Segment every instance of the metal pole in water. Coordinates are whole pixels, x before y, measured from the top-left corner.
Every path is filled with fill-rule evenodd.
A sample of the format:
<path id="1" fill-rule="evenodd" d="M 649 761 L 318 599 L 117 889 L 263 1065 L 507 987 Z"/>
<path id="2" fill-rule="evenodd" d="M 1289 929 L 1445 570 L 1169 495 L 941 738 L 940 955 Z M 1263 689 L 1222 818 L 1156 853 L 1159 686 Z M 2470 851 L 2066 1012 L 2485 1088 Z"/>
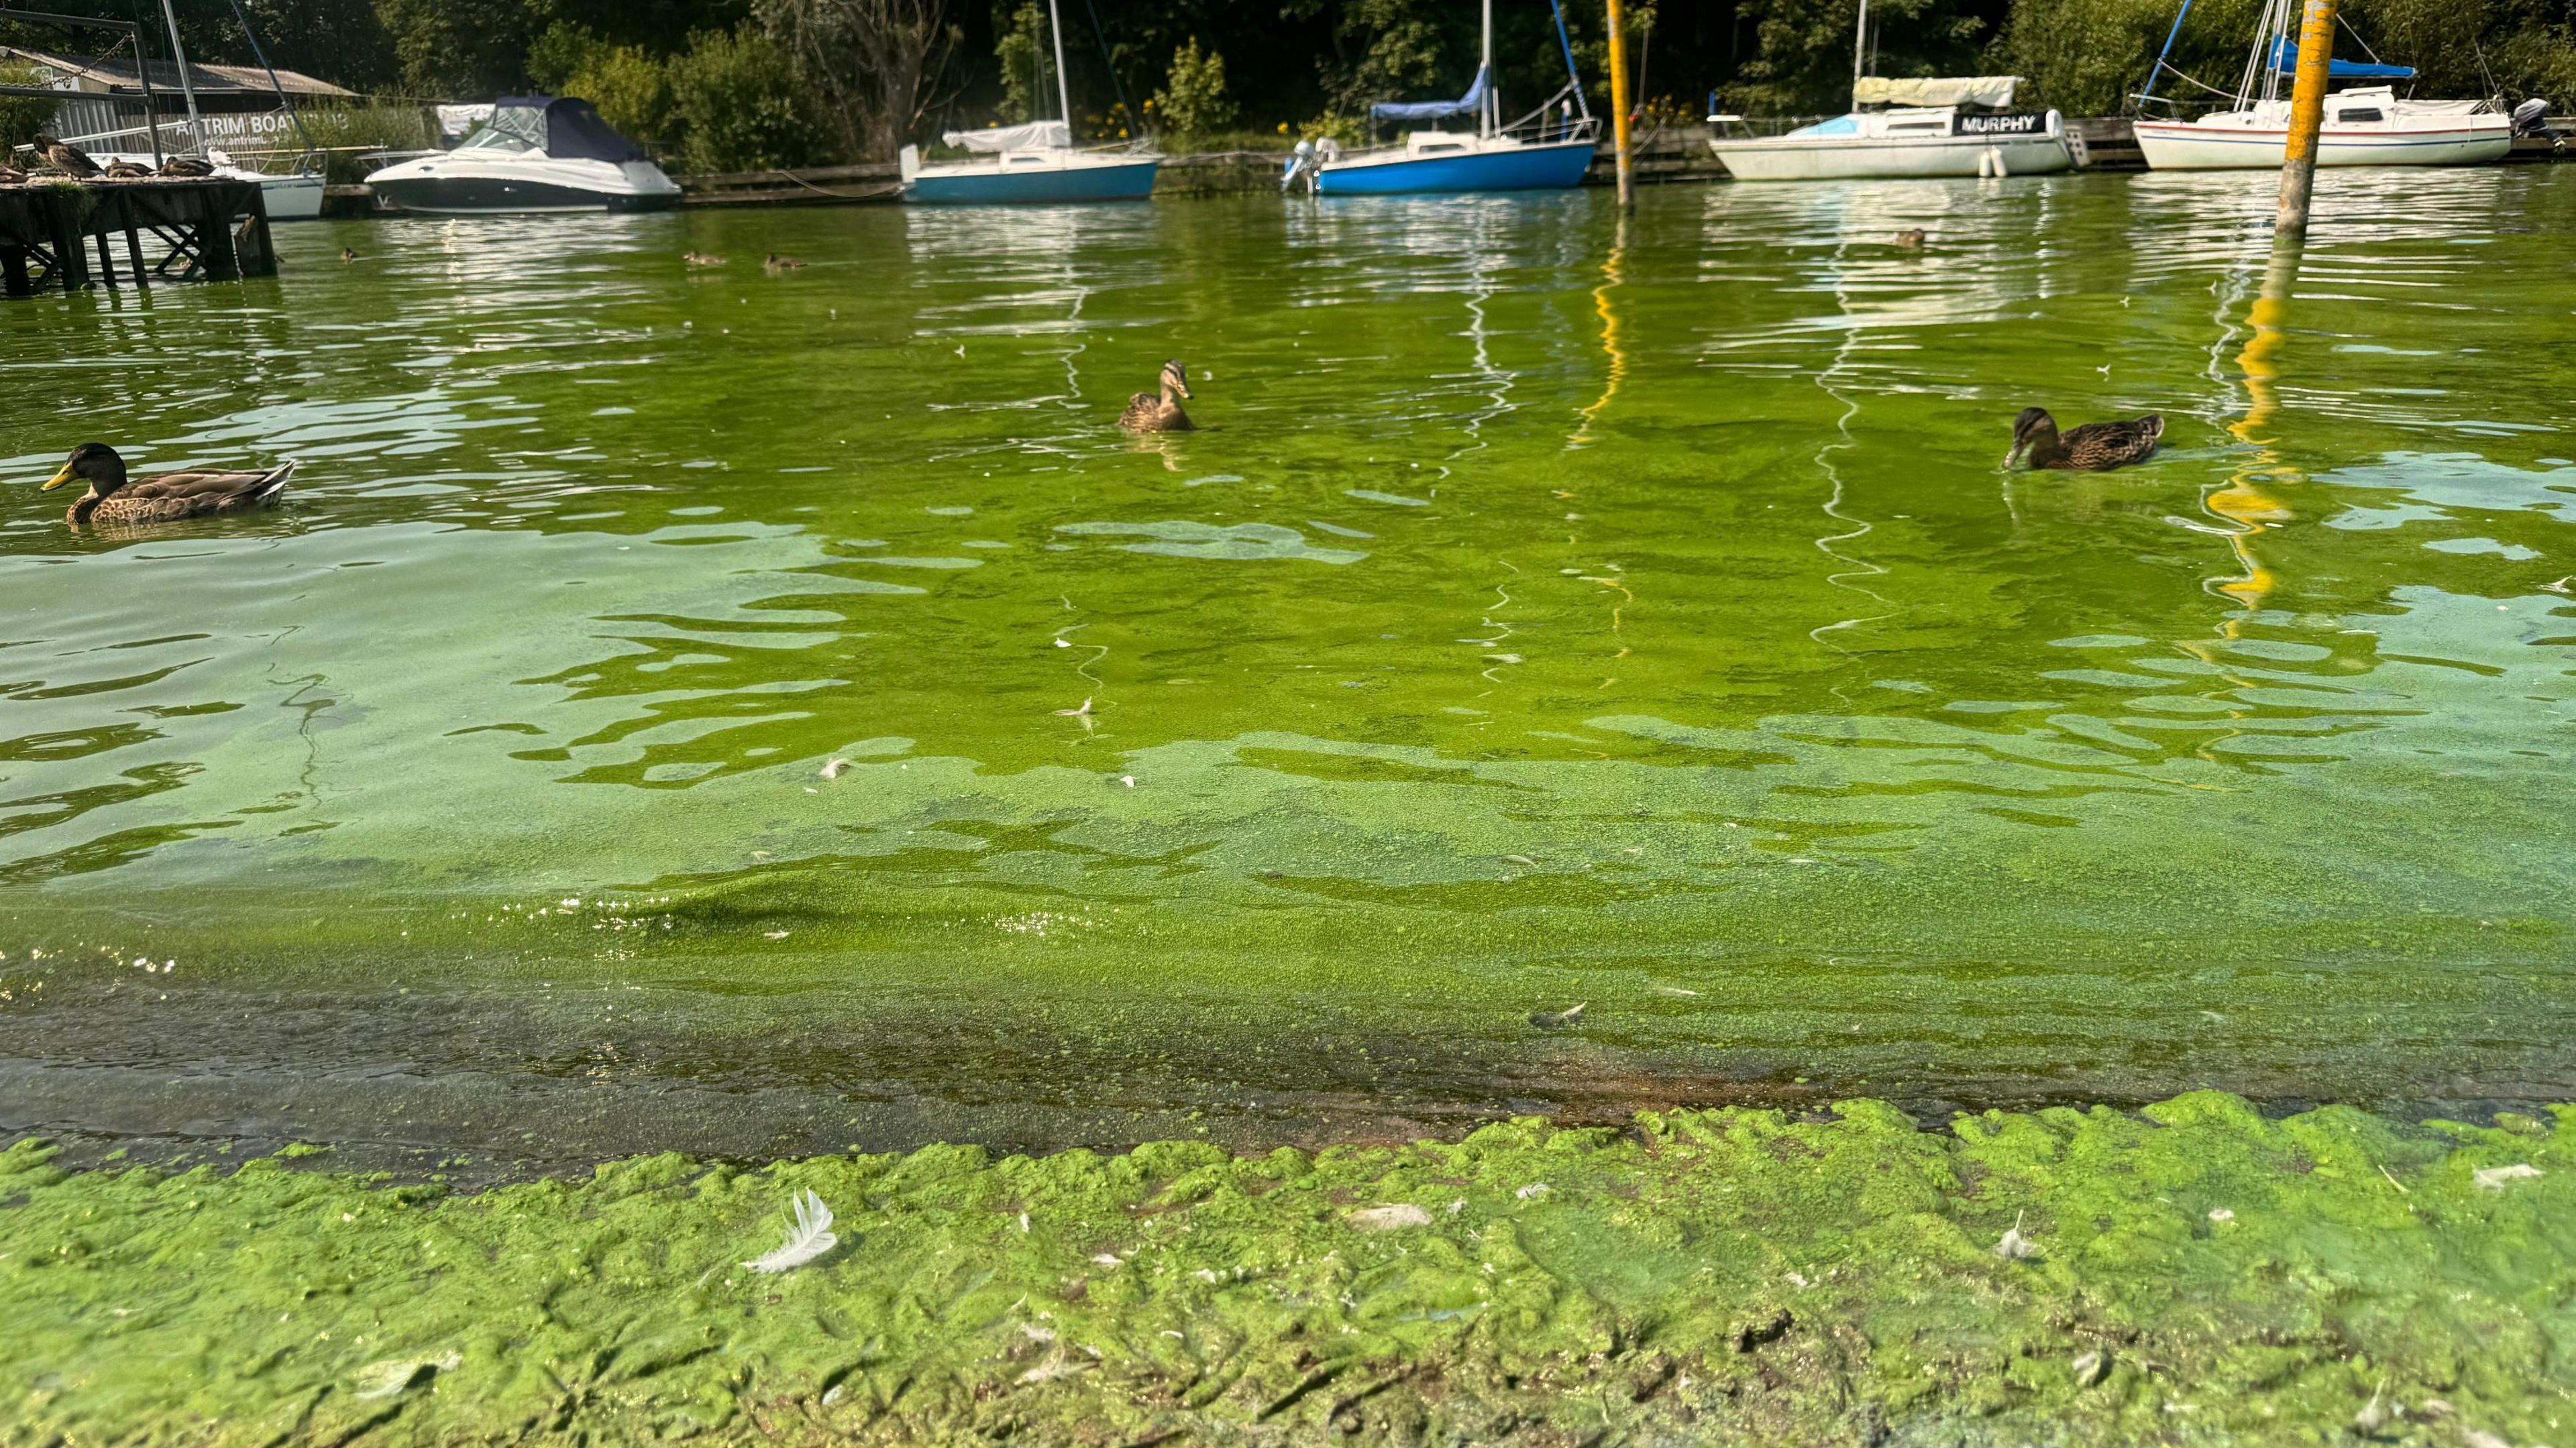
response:
<path id="1" fill-rule="evenodd" d="M 2307 229 L 2338 0 L 2305 0 L 2275 227 L 2276 234 L 2301 234 Z"/>
<path id="2" fill-rule="evenodd" d="M 1607 0 L 1608 50 L 1612 98 L 1618 206 L 1624 211 L 1634 208 L 1633 188 L 1629 85 L 1625 54 L 1624 15 L 1621 0 Z"/>

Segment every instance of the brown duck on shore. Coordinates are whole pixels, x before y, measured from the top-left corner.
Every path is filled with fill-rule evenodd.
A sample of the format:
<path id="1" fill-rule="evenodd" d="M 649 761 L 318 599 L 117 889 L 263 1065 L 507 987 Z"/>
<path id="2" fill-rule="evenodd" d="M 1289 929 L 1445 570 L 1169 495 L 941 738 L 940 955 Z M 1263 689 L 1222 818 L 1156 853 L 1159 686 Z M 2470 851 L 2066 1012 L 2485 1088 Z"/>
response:
<path id="1" fill-rule="evenodd" d="M 104 443 L 88 442 L 75 447 L 60 470 L 42 486 L 47 491 L 78 478 L 88 483 L 88 490 L 65 515 L 74 529 L 89 525 L 143 525 L 274 505 L 297 465 L 293 460 L 266 471 L 189 470 L 129 481 L 122 456 Z"/>
<path id="2" fill-rule="evenodd" d="M 54 169 L 66 175 L 81 178 L 98 177 L 102 168 L 84 152 L 48 134 L 39 133 L 31 139 L 35 153 Z"/>
<path id="3" fill-rule="evenodd" d="M 1193 425 L 1179 401 L 1191 397 L 1183 362 L 1176 359 L 1165 362 L 1160 372 L 1160 393 L 1140 392 L 1132 396 L 1119 421 L 1120 427 L 1131 432 L 1164 432 L 1193 430 Z"/>
<path id="4" fill-rule="evenodd" d="M 105 179 L 129 180 L 151 178 L 154 174 L 151 168 L 140 163 L 123 160 L 109 162 L 102 174 Z"/>
<path id="5" fill-rule="evenodd" d="M 2052 415 L 2041 407 L 2024 408 L 2015 421 L 2012 447 L 2005 460 L 2007 466 L 2025 454 L 2030 468 L 2064 470 L 2107 470 L 2146 460 L 2156 449 L 2165 425 L 2160 413 L 2129 420 L 2082 424 L 2061 434 Z"/>
<path id="6" fill-rule="evenodd" d="M 15 185 L 24 184 L 28 179 L 27 173 L 16 167 L 0 161 L 0 185 Z"/>
<path id="7" fill-rule="evenodd" d="M 158 174 L 164 177 L 179 178 L 201 178 L 210 177 L 215 173 L 212 163 L 200 157 L 188 156 L 171 156 L 164 161 Z"/>

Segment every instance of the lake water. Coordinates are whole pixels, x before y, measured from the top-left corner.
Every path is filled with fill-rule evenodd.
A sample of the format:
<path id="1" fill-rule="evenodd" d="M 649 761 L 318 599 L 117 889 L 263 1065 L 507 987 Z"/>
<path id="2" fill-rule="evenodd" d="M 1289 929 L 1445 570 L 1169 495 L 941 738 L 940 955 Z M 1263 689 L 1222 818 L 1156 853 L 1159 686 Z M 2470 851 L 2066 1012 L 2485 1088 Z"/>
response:
<path id="1" fill-rule="evenodd" d="M 2576 395 L 2567 384 L 2576 168 L 2329 174 L 2306 254 L 2273 253 L 2269 177 L 2251 174 L 1649 190 L 1624 228 L 1604 195 L 1286 203 L 1269 197 L 1031 212 L 853 209 L 285 226 L 278 279 L 0 306 L 8 510 L 0 516 L 0 1127 L 184 1152 L 235 1139 L 535 1168 L 663 1147 L 751 1156 L 949 1138 L 1028 1148 L 1194 1134 L 1241 1145 L 1422 1132 L 1511 1111 L 1608 1119 L 1645 1104 L 1882 1095 L 1918 1108 L 2141 1099 L 2195 1086 L 2450 1113 L 2576 1095 L 2569 837 L 2576 617 Z M 93 436 L 150 468 L 301 458 L 283 511 L 126 537 L 73 536 L 36 481 Z M 2012 415 L 2033 403 L 2073 421 L 2163 411 L 2165 452 L 2110 476 L 2003 472 Z M 1113 420 L 1168 356 L 1188 362 L 1199 432 L 1135 441 Z"/>

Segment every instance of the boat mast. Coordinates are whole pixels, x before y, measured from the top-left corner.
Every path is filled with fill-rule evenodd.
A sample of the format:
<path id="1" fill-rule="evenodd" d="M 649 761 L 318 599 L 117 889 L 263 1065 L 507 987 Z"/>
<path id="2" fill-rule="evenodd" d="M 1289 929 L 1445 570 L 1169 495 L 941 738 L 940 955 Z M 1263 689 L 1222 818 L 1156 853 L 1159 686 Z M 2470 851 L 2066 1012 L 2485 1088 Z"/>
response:
<path id="1" fill-rule="evenodd" d="M 1485 93 L 1479 105 L 1479 138 L 1491 138 L 1496 117 L 1497 99 L 1491 73 L 1493 28 L 1492 23 L 1492 0 L 1483 0 L 1482 13 L 1482 37 L 1480 63 L 1480 77 L 1485 81 Z"/>
<path id="2" fill-rule="evenodd" d="M 1067 143 L 1071 142 L 1071 116 L 1061 24 L 1056 0 L 1049 0 L 1050 29 L 1054 46 L 1059 95 L 1060 115 L 1067 129 Z"/>
<path id="3" fill-rule="evenodd" d="M 162 6 L 167 24 L 189 120 L 192 151 L 202 153 L 205 148 L 201 122 L 186 55 L 181 40 L 172 0 L 162 0 Z M 156 138 L 159 123 L 157 116 L 147 117 Z M 139 53 L 137 59 L 138 70 L 147 63 Z"/>
<path id="4" fill-rule="evenodd" d="M 1868 9 L 1868 0 L 1859 0 L 1855 41 L 1853 74 L 1855 97 L 1854 104 L 1857 105 L 1857 86 L 1865 71 L 1867 51 Z"/>

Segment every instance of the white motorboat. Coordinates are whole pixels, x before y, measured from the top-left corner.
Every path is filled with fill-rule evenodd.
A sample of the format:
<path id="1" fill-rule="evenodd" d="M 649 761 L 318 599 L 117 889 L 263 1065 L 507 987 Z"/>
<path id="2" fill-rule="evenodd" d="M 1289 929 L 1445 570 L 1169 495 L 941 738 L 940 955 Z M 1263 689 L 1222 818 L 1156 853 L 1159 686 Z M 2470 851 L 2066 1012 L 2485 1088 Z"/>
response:
<path id="1" fill-rule="evenodd" d="M 921 204 L 1046 204 L 1148 199 L 1158 174 L 1161 156 L 1143 148 L 1096 151 L 1076 150 L 1071 143 L 1070 106 L 1060 20 L 1054 0 L 1049 0 L 1048 17 L 1054 52 L 1060 118 L 979 131 L 943 133 L 944 142 L 992 159 L 923 163 L 917 146 L 906 145 L 899 153 L 899 173 L 906 200 Z"/>
<path id="2" fill-rule="evenodd" d="M 601 119 L 590 101 L 532 95 L 497 100 L 490 116 L 454 150 L 410 159 L 371 173 L 365 180 L 378 197 L 409 211 L 431 214 L 479 214 L 657 210 L 677 205 L 681 190 L 640 148 Z"/>
<path id="3" fill-rule="evenodd" d="M 1719 133 L 1711 146 L 1736 180 L 1765 181 L 1877 177 L 2006 176 L 2064 171 L 2073 165 L 2061 117 L 2057 111 L 2013 112 L 2009 109 L 2020 78 L 2008 76 L 1919 79 L 1856 78 L 1853 112 L 1777 136 Z M 1741 117 L 1712 115 L 1713 127 L 1741 127 Z"/>
<path id="4" fill-rule="evenodd" d="M 2328 80 L 2380 81 L 2327 94 L 2316 160 L 2321 166 L 2478 164 L 2502 159 L 2511 149 L 2515 119 L 2488 102 L 2475 100 L 2420 100 L 2398 95 L 2392 82 L 2412 79 L 2416 71 L 2404 66 L 2330 59 Z M 2149 167 L 2156 170 L 2275 169 L 2283 165 L 2291 106 L 2283 81 L 2298 68 L 2298 47 L 2286 30 L 2291 22 L 2290 0 L 2269 0 L 2232 109 L 2188 120 L 2136 121 L 2135 136 Z M 2140 101 L 2153 103 L 2155 84 L 2168 72 L 2180 75 L 2167 62 L 2173 38 L 2170 34 Z"/>

